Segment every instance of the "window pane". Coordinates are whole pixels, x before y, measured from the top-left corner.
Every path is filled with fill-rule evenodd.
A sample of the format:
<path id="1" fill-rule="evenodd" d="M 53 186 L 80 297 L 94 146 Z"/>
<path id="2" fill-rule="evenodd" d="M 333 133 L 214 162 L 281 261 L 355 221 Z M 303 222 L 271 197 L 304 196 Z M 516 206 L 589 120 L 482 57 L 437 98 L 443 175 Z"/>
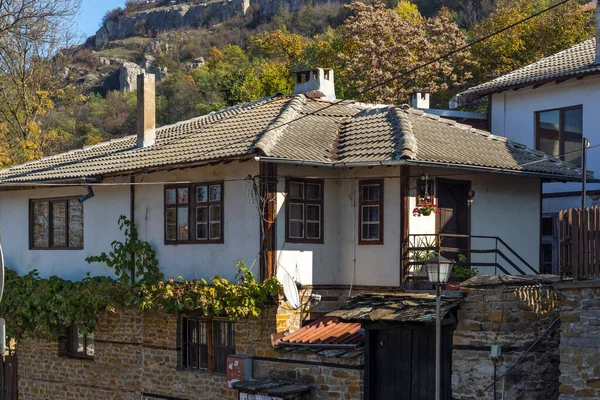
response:
<path id="1" fill-rule="evenodd" d="M 191 343 L 198 343 L 198 332 L 197 327 L 198 325 L 196 320 L 192 319 L 189 319 L 185 322 L 187 322 L 187 333 L 186 342 Z"/>
<path id="2" fill-rule="evenodd" d="M 203 223 L 208 222 L 208 208 L 206 207 L 197 207 L 196 210 L 196 221 L 200 223 L 205 222 Z"/>
<path id="3" fill-rule="evenodd" d="M 176 202 L 176 189 L 167 189 L 166 192 L 166 204 L 175 204 Z"/>
<path id="4" fill-rule="evenodd" d="M 306 227 L 306 237 L 310 239 L 319 239 L 320 237 L 320 223 L 316 222 L 307 222 Z"/>
<path id="5" fill-rule="evenodd" d="M 177 240 L 177 223 L 176 208 L 168 208 L 166 211 L 166 228 L 167 240 Z"/>
<path id="6" fill-rule="evenodd" d="M 538 112 L 538 119 L 539 150 L 547 154 L 555 156 L 560 154 L 559 138 L 560 120 L 559 122 L 560 110 L 553 110 L 555 111 Z"/>
<path id="7" fill-rule="evenodd" d="M 210 201 L 220 201 L 221 199 L 221 186 L 219 185 L 211 185 L 210 188 Z"/>
<path id="8" fill-rule="evenodd" d="M 563 137 L 564 139 L 564 160 L 579 166 L 581 166 L 581 152 L 583 136 L 582 133 L 583 128 L 582 111 L 581 107 L 576 109 L 565 110 L 563 113 L 564 123 L 563 121 L 564 129 Z"/>
<path id="9" fill-rule="evenodd" d="M 188 240 L 189 236 L 188 227 L 189 220 L 188 215 L 188 209 L 181 207 L 177 209 L 177 233 L 178 231 L 177 238 L 179 240 Z"/>
<path id="10" fill-rule="evenodd" d="M 221 237 L 221 223 L 210 223 L 210 239 L 220 239 Z"/>
<path id="11" fill-rule="evenodd" d="M 52 247 L 66 247 L 66 202 L 61 201 L 57 202 L 51 202 L 52 212 Z"/>
<path id="12" fill-rule="evenodd" d="M 49 247 L 49 203 L 46 201 L 37 201 L 33 203 L 33 246 L 37 248 L 44 248 Z"/>
<path id="13" fill-rule="evenodd" d="M 207 186 L 199 186 L 197 187 L 196 188 L 196 202 L 207 202 L 208 200 L 208 190 Z"/>
<path id="14" fill-rule="evenodd" d="M 293 238 L 303 238 L 304 236 L 304 223 L 301 221 L 290 221 L 289 224 L 289 236 Z"/>
<path id="15" fill-rule="evenodd" d="M 302 204 L 294 203 L 290 203 L 290 219 L 303 220 L 304 218 L 304 205 Z"/>
<path id="16" fill-rule="evenodd" d="M 92 332 L 91 334 L 86 336 L 86 349 L 85 354 L 88 356 L 94 356 L 95 350 L 94 338 L 94 334 Z"/>
<path id="17" fill-rule="evenodd" d="M 362 227 L 362 236 L 363 240 L 378 240 L 380 239 L 379 234 L 379 224 L 363 224 Z"/>
<path id="18" fill-rule="evenodd" d="M 365 222 L 379 222 L 379 206 L 363 206 L 362 209 L 363 214 L 362 221 Z"/>
<path id="19" fill-rule="evenodd" d="M 306 186 L 306 198 L 309 200 L 320 200 L 321 198 L 321 184 L 307 183 Z"/>
<path id="20" fill-rule="evenodd" d="M 320 206 L 318 205 L 306 205 L 306 217 L 307 221 L 320 221 Z"/>
<path id="21" fill-rule="evenodd" d="M 182 204 L 187 204 L 188 202 L 188 188 L 180 188 L 178 189 L 177 190 L 177 203 Z"/>
<path id="22" fill-rule="evenodd" d="M 227 359 L 228 356 L 235 353 L 235 326 L 233 323 L 222 321 L 215 321 L 214 326 L 215 344 L 214 342 L 215 358 L 215 371 L 220 372 L 225 372 Z"/>
<path id="23" fill-rule="evenodd" d="M 199 368 L 198 357 L 198 346 L 189 344 L 185 346 L 186 348 L 186 366 L 189 368 Z"/>
<path id="24" fill-rule="evenodd" d="M 208 225 L 207 223 L 203 223 L 201 224 L 197 224 L 196 227 L 196 238 L 199 240 L 204 240 L 208 239 Z"/>
<path id="25" fill-rule="evenodd" d="M 85 349 L 85 336 L 81 333 L 78 330 L 77 335 L 77 348 L 76 352 L 79 353 L 83 354 Z"/>
<path id="26" fill-rule="evenodd" d="M 204 344 L 206 345 L 200 345 L 198 346 L 199 350 L 199 355 L 200 367 L 198 368 L 207 369 L 208 367 L 208 345 Z"/>
<path id="27" fill-rule="evenodd" d="M 69 242 L 68 247 L 79 248 L 83 247 L 84 234 L 83 225 L 83 204 L 76 200 L 69 200 Z"/>
<path id="28" fill-rule="evenodd" d="M 554 221 L 552 217 L 543 217 L 542 220 L 542 236 L 553 236 L 554 232 Z"/>
<path id="29" fill-rule="evenodd" d="M 211 205 L 210 208 L 210 221 L 213 222 L 217 222 L 221 221 L 221 206 L 219 205 Z"/>
<path id="30" fill-rule="evenodd" d="M 378 184 L 371 184 L 367 185 L 363 185 L 362 190 L 363 201 L 379 201 L 380 199 L 380 185 Z"/>
<path id="31" fill-rule="evenodd" d="M 289 192 L 289 194 L 290 198 L 295 199 L 304 199 L 304 183 L 290 182 L 289 187 L 290 194 Z"/>

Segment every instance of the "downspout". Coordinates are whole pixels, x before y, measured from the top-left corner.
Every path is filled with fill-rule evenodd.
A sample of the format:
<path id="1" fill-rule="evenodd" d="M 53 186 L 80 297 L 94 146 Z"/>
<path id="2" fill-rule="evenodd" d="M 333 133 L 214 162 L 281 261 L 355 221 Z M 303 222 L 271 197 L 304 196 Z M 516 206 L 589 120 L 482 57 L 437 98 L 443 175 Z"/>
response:
<path id="1" fill-rule="evenodd" d="M 406 278 L 404 272 L 408 261 L 409 221 L 409 210 L 410 170 L 408 166 L 404 165 L 400 167 L 400 194 L 401 200 L 400 204 L 401 218 L 401 229 L 400 236 L 401 244 L 400 271 L 400 286 L 404 288 L 404 282 Z"/>
<path id="2" fill-rule="evenodd" d="M 130 220 L 134 226 L 135 224 L 135 175 L 130 175 Z M 132 253 L 131 258 L 132 267 L 131 270 L 131 282 L 135 284 L 135 265 L 136 261 L 135 254 Z"/>

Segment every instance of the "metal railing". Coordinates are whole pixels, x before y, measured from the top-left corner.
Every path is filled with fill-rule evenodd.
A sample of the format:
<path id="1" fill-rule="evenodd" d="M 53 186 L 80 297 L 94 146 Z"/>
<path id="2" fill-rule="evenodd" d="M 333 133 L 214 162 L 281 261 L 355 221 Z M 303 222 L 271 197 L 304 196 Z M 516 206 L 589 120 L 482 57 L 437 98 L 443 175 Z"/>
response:
<path id="1" fill-rule="evenodd" d="M 427 263 L 427 259 L 439 254 L 470 268 L 478 268 L 483 273 L 491 273 L 492 269 L 494 275 L 501 273 L 508 275 L 534 275 L 540 273 L 501 238 L 493 236 L 446 234 L 409 234 L 408 243 L 403 247 L 404 251 L 403 257 L 407 265 L 405 269 L 411 277 L 425 276 L 424 267 Z M 458 260 L 459 255 L 463 255 L 462 260 Z"/>

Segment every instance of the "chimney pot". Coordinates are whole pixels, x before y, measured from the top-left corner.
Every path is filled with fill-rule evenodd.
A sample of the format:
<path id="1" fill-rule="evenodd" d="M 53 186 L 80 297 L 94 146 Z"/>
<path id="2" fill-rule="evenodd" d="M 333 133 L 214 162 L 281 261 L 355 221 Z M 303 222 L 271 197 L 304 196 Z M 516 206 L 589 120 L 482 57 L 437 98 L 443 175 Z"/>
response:
<path id="1" fill-rule="evenodd" d="M 317 91 L 323 93 L 325 100 L 336 100 L 334 80 L 334 73 L 333 69 L 314 68 L 314 69 L 299 71 L 294 72 L 296 80 L 294 94 L 307 93 Z"/>
<path id="2" fill-rule="evenodd" d="M 137 76 L 137 147 L 139 148 L 154 145 L 156 137 L 156 128 L 155 121 L 156 117 L 155 106 L 155 75 L 142 73 Z"/>

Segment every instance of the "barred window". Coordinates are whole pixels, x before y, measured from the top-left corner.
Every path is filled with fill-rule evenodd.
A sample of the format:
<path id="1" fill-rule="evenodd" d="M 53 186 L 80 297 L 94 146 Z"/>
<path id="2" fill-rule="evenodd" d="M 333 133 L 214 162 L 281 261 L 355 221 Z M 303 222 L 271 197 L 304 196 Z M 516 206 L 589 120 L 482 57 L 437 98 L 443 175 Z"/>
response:
<path id="1" fill-rule="evenodd" d="M 65 334 L 59 337 L 59 355 L 68 357 L 90 359 L 94 357 L 95 349 L 94 334 L 83 334 L 76 324 L 71 324 L 69 327 L 65 328 Z"/>
<path id="2" fill-rule="evenodd" d="M 30 249 L 83 249 L 84 238 L 83 221 L 83 204 L 78 201 L 77 198 L 62 198 L 58 199 L 40 199 L 30 200 L 30 222 L 29 226 L 30 234 Z"/>
<path id="3" fill-rule="evenodd" d="M 224 217 L 223 202 L 223 182 L 213 182 L 211 183 L 204 183 L 168 186 L 165 187 L 165 244 L 202 243 L 223 243 L 223 221 Z"/>
<path id="4" fill-rule="evenodd" d="M 235 353 L 235 324 L 225 320 L 200 317 L 195 317 L 187 316 L 182 318 L 182 355 L 183 367 L 187 369 L 205 369 L 211 372 L 226 372 L 227 364 L 227 357 Z"/>

